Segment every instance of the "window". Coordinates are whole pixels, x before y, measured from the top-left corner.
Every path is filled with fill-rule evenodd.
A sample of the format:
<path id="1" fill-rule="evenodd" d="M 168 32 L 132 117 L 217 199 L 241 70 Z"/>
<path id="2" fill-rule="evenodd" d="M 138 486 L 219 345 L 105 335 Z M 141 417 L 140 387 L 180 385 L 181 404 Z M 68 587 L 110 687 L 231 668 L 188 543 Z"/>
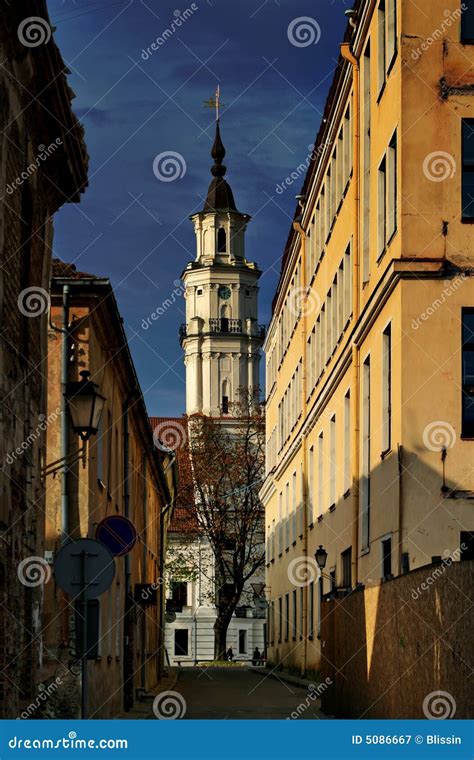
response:
<path id="1" fill-rule="evenodd" d="M 387 57 L 387 66 L 389 69 L 396 55 L 397 49 L 397 0 L 387 0 L 387 10 L 386 14 L 387 18 L 387 51 L 386 49 Z"/>
<path id="2" fill-rule="evenodd" d="M 176 606 L 187 606 L 187 582 L 179 581 L 171 581 L 171 598 Z"/>
<path id="3" fill-rule="evenodd" d="M 462 436 L 468 438 L 474 438 L 474 309 L 463 309 L 462 312 Z"/>
<path id="4" fill-rule="evenodd" d="M 362 380 L 363 384 L 362 393 L 362 469 L 361 486 L 362 534 L 362 550 L 368 549 L 370 532 L 369 530 L 370 518 L 370 446 L 371 426 L 370 403 L 371 398 L 370 379 L 370 356 L 363 363 L 363 371 Z"/>
<path id="5" fill-rule="evenodd" d="M 474 561 L 474 532 L 470 531 L 460 531 L 460 560 L 463 561 Z"/>
<path id="6" fill-rule="evenodd" d="M 363 61 L 364 65 L 363 72 L 363 82 L 364 102 L 363 109 L 364 129 L 363 134 L 364 156 L 363 195 L 363 248 L 362 277 L 363 283 L 368 282 L 370 274 L 370 192 L 371 160 L 371 91 L 371 64 L 370 41 L 366 48 Z"/>
<path id="7" fill-rule="evenodd" d="M 386 232 L 386 243 L 389 243 L 397 228 L 397 135 L 395 131 L 389 144 L 387 156 L 387 194 L 386 203 L 387 207 L 386 222 L 387 229 Z"/>
<path id="8" fill-rule="evenodd" d="M 289 513 L 290 503 L 289 484 L 287 481 L 285 489 L 285 547 L 287 551 L 289 549 L 290 541 L 290 522 Z"/>
<path id="9" fill-rule="evenodd" d="M 282 553 L 283 536 L 282 513 L 282 505 L 283 495 L 280 491 L 278 502 L 278 553 L 280 557 Z"/>
<path id="10" fill-rule="evenodd" d="M 196 293 L 199 296 L 201 296 L 203 292 L 203 289 L 201 288 L 197 288 Z"/>
<path id="11" fill-rule="evenodd" d="M 351 588 L 352 584 L 352 547 L 350 547 L 341 553 L 342 577 L 342 588 Z"/>
<path id="12" fill-rule="evenodd" d="M 229 400 L 228 396 L 224 395 L 223 397 L 222 395 L 222 413 L 224 414 L 228 414 L 229 412 Z"/>
<path id="13" fill-rule="evenodd" d="M 308 453 L 308 523 L 311 524 L 313 523 L 314 500 L 314 448 L 315 447 L 311 446 Z"/>
<path id="14" fill-rule="evenodd" d="M 378 10 L 378 89 L 378 94 L 380 95 L 385 85 L 386 79 L 386 33 L 385 29 L 386 25 L 385 0 L 381 0 Z"/>
<path id="15" fill-rule="evenodd" d="M 333 568 L 329 571 L 330 583 L 330 591 L 332 592 L 336 591 L 337 587 L 336 570 L 335 566 L 334 568 Z"/>
<path id="16" fill-rule="evenodd" d="M 382 452 L 385 453 L 389 451 L 391 447 L 391 395 L 392 391 L 391 368 L 392 361 L 391 356 L 391 325 L 387 325 L 382 335 Z"/>
<path id="17" fill-rule="evenodd" d="M 285 641 L 289 641 L 289 630 L 290 621 L 289 598 L 289 593 L 286 593 L 285 598 Z"/>
<path id="18" fill-rule="evenodd" d="M 303 628 L 304 606 L 304 588 L 300 586 L 300 597 L 299 620 L 300 630 L 299 635 L 300 641 L 303 637 L 302 632 L 303 632 Z"/>
<path id="19" fill-rule="evenodd" d="M 378 169 L 378 255 L 379 257 L 385 252 L 386 234 L 386 158 L 384 157 Z"/>
<path id="20" fill-rule="evenodd" d="M 462 119 L 462 216 L 463 220 L 474 220 L 474 119 Z"/>
<path id="21" fill-rule="evenodd" d="M 297 495 L 296 491 L 297 487 L 297 475 L 294 471 L 292 478 L 292 540 L 294 544 L 296 542 L 297 532 Z"/>
<path id="22" fill-rule="evenodd" d="M 309 595 L 309 607 L 308 628 L 308 635 L 311 640 L 314 636 L 314 582 L 311 582 L 308 589 Z"/>
<path id="23" fill-rule="evenodd" d="M 188 629 L 175 629 L 174 646 L 174 652 L 175 656 L 188 656 L 188 641 L 189 635 Z"/>
<path id="24" fill-rule="evenodd" d="M 323 432 L 321 432 L 318 439 L 318 515 L 322 517 L 323 511 L 324 489 L 324 482 L 323 478 L 324 474 L 324 441 Z"/>
<path id="25" fill-rule="evenodd" d="M 392 561 L 391 557 L 392 547 L 392 541 L 391 536 L 382 539 L 382 579 L 389 579 L 392 575 Z"/>
<path id="26" fill-rule="evenodd" d="M 292 624 L 293 632 L 292 634 L 293 640 L 296 640 L 297 630 L 297 591 L 293 589 L 292 596 L 293 607 L 292 610 Z"/>
<path id="27" fill-rule="evenodd" d="M 329 454 L 330 458 L 329 501 L 329 509 L 335 507 L 336 499 L 336 418 L 333 414 L 329 424 L 329 446 L 330 450 Z"/>
<path id="28" fill-rule="evenodd" d="M 283 613 L 282 602 L 282 598 L 281 596 L 278 600 L 278 642 L 281 643 L 282 639 L 282 619 Z"/>
<path id="29" fill-rule="evenodd" d="M 349 490 L 351 486 L 351 453 L 350 449 L 351 443 L 350 412 L 350 391 L 347 392 L 344 398 L 344 493 L 346 494 Z"/>
<path id="30" fill-rule="evenodd" d="M 464 9 L 461 18 L 461 42 L 464 44 L 470 44 L 474 43 L 474 0 L 464 0 Z"/>
<path id="31" fill-rule="evenodd" d="M 96 449 L 97 471 L 97 477 L 98 483 L 102 486 L 104 486 L 103 458 L 104 425 L 102 415 L 99 421 L 99 425 L 96 440 Z"/>
<path id="32" fill-rule="evenodd" d="M 247 652 L 247 631 L 243 629 L 240 629 L 238 633 L 238 653 L 241 654 L 246 654 Z"/>
<path id="33" fill-rule="evenodd" d="M 227 249 L 227 239 L 226 232 L 224 228 L 219 228 L 218 233 L 218 252 L 221 253 L 226 253 Z"/>

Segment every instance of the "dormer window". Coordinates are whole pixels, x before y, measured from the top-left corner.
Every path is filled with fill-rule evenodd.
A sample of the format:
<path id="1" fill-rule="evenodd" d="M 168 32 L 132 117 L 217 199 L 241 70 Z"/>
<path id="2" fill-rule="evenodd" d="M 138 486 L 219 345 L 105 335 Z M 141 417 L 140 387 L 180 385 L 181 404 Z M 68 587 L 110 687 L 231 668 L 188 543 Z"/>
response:
<path id="1" fill-rule="evenodd" d="M 227 251 L 227 240 L 226 231 L 225 229 L 221 227 L 218 231 L 218 253 L 226 253 Z"/>

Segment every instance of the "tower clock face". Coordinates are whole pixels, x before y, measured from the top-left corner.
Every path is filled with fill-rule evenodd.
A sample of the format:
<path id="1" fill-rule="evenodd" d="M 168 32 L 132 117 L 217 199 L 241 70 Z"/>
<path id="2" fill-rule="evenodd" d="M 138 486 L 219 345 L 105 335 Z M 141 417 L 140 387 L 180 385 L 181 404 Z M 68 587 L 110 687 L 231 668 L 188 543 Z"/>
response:
<path id="1" fill-rule="evenodd" d="M 231 291 L 229 287 L 220 285 L 218 291 L 218 295 L 220 299 L 227 300 L 229 299 L 231 295 Z"/>

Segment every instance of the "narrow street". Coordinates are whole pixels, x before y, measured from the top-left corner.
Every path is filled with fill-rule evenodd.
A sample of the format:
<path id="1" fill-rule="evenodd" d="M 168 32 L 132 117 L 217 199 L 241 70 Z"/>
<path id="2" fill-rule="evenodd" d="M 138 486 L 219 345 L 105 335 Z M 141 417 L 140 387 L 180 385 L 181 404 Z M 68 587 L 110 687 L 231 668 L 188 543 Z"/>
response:
<path id="1" fill-rule="evenodd" d="M 327 717 L 320 712 L 320 699 L 311 699 L 306 688 L 278 680 L 274 677 L 269 676 L 268 671 L 257 672 L 243 668 L 210 668 L 206 669 L 181 668 L 174 689 L 184 698 L 186 705 L 185 719 L 285 719 L 298 714 L 298 719 L 318 719 Z"/>

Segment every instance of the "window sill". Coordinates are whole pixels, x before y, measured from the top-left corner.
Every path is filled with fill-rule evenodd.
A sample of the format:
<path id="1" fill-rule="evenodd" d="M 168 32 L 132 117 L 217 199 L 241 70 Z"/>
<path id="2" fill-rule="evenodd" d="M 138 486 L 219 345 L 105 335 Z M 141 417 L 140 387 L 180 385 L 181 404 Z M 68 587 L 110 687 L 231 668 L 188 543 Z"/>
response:
<path id="1" fill-rule="evenodd" d="M 474 441 L 474 435 L 471 435 L 461 434 L 460 439 L 467 442 L 472 441 L 470 442 Z"/>
<path id="2" fill-rule="evenodd" d="M 365 547 L 367 548 L 362 549 L 360 553 L 360 555 L 361 557 L 366 555 L 370 553 L 370 547 Z"/>
<path id="3" fill-rule="evenodd" d="M 461 223 L 464 224 L 474 224 L 474 216 L 472 217 L 461 217 Z"/>
<path id="4" fill-rule="evenodd" d="M 392 448 L 390 447 L 386 449 L 381 453 L 380 457 L 382 461 L 387 458 L 388 455 L 392 453 Z"/>
<path id="5" fill-rule="evenodd" d="M 312 522 L 308 525 L 308 529 L 311 530 L 314 528 L 314 523 Z"/>
<path id="6" fill-rule="evenodd" d="M 321 522 L 323 521 L 323 515 L 319 515 L 317 519 L 319 524 Z"/>
<path id="7" fill-rule="evenodd" d="M 331 513 L 335 511 L 336 509 L 336 505 L 334 502 L 329 508 L 329 512 Z"/>
<path id="8" fill-rule="evenodd" d="M 293 642 L 296 642 L 296 636 L 293 636 L 292 639 Z"/>
<path id="9" fill-rule="evenodd" d="M 347 499 L 350 495 L 351 493 L 351 489 L 349 488 L 344 492 L 343 497 L 343 499 Z"/>
<path id="10" fill-rule="evenodd" d="M 285 552 L 286 553 L 290 552 L 289 551 L 289 547 L 286 547 Z"/>
<path id="11" fill-rule="evenodd" d="M 98 486 L 101 490 L 105 490 L 105 484 L 99 477 L 97 480 L 97 484 Z"/>
<path id="12" fill-rule="evenodd" d="M 292 543 L 292 546 L 295 547 L 297 542 L 296 541 L 295 539 Z"/>

